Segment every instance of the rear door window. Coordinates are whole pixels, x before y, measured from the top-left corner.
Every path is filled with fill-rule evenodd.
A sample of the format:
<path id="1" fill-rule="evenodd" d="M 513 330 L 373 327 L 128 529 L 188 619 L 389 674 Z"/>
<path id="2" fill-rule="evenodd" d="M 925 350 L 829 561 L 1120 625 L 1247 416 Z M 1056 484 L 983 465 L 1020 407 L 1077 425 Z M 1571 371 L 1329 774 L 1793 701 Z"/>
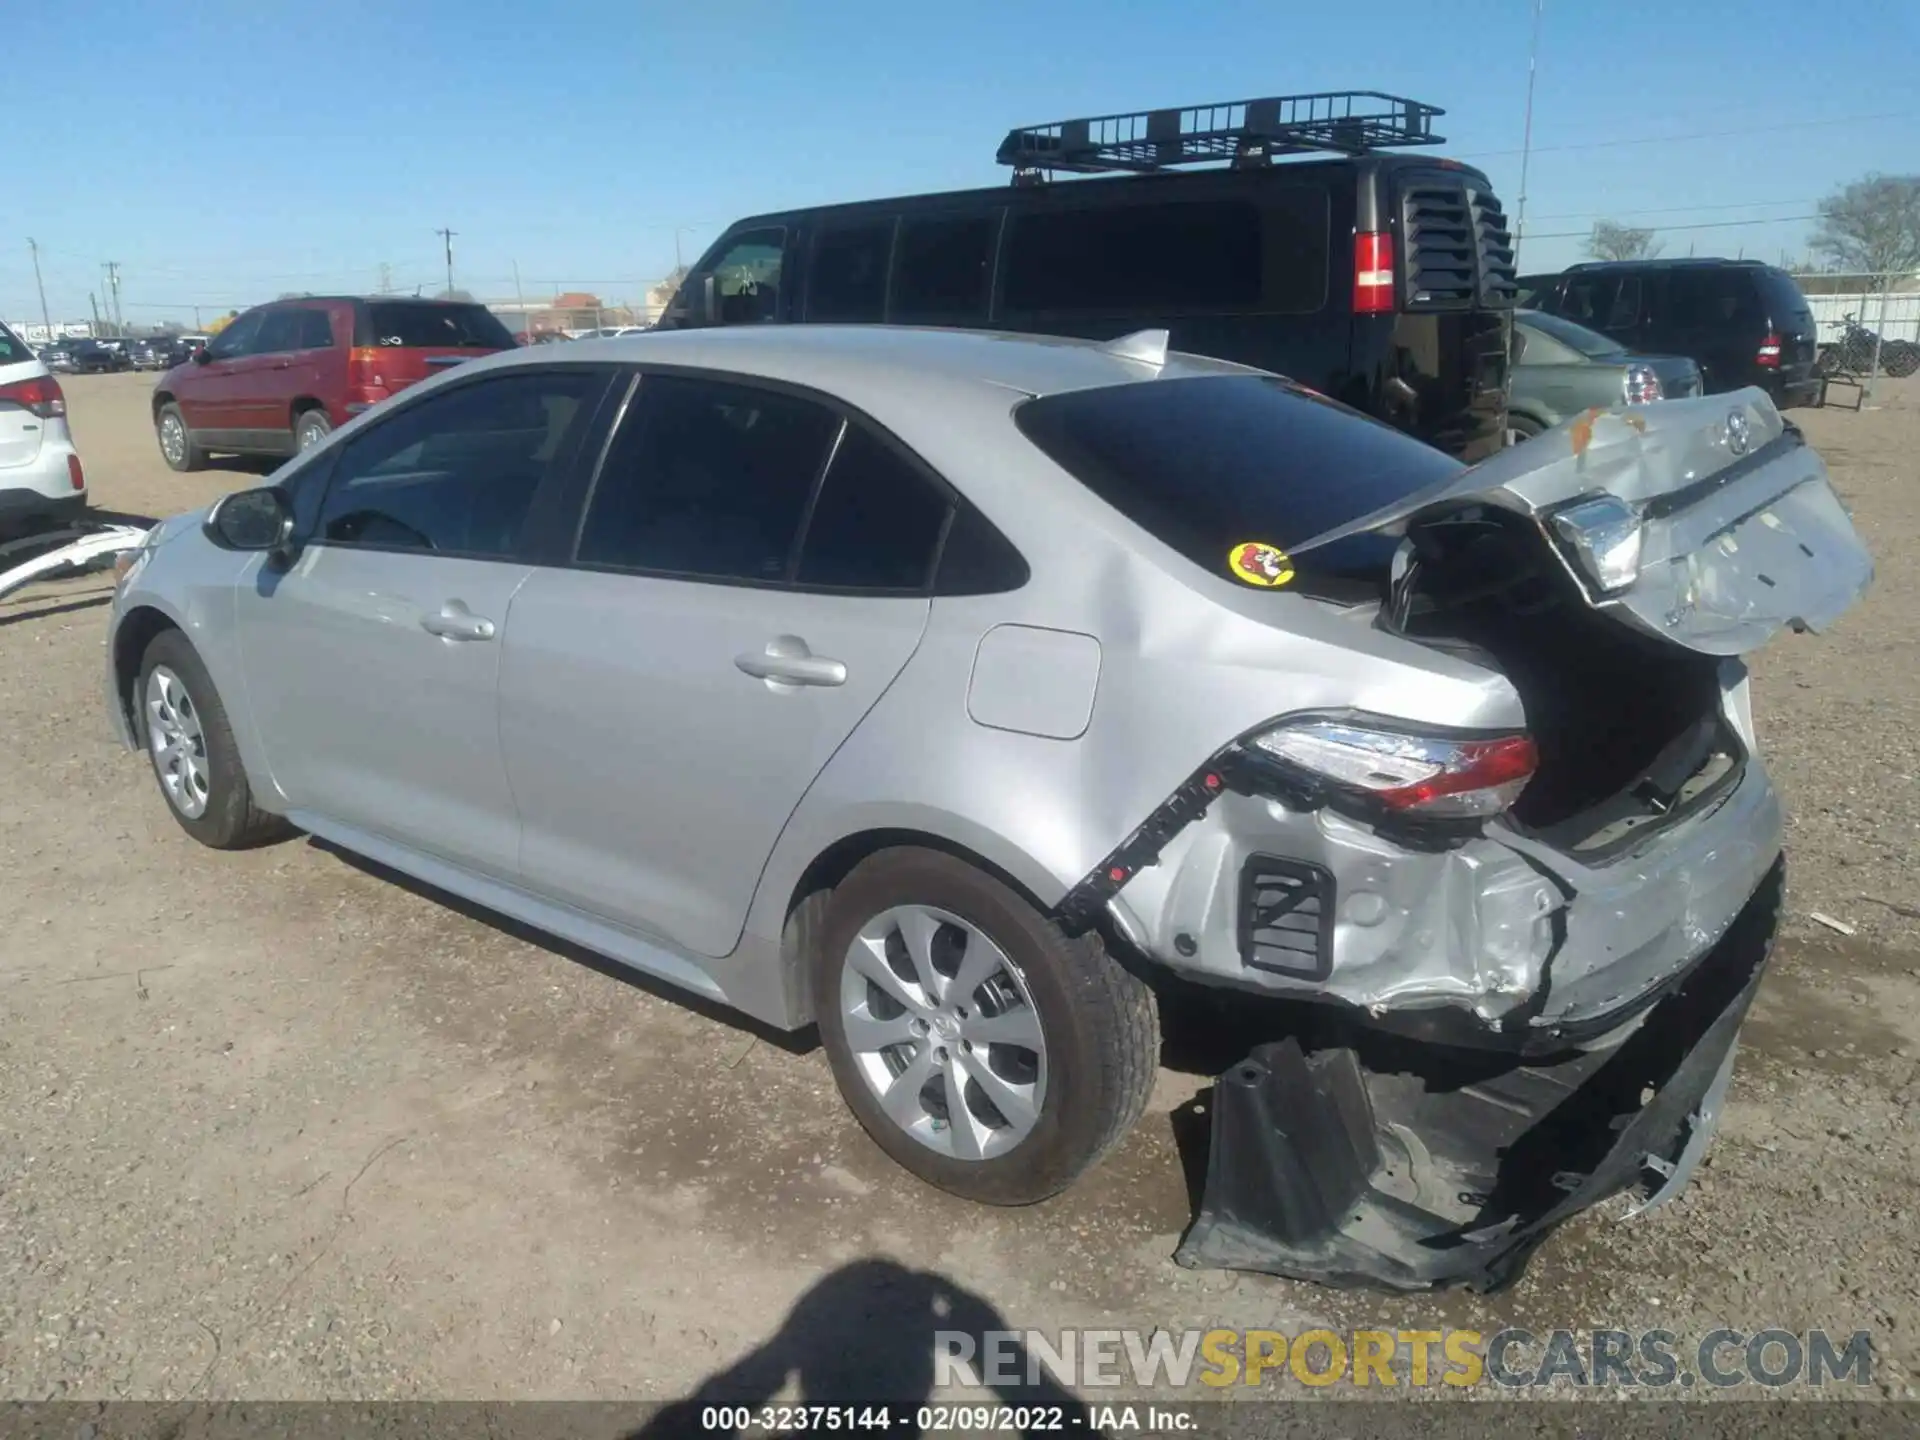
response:
<path id="1" fill-rule="evenodd" d="M 905 323 L 963 323 L 985 320 L 988 316 L 993 248 L 1000 214 L 937 216 L 903 220 L 896 244 L 889 319 Z"/>
<path id="2" fill-rule="evenodd" d="M 364 334 L 356 337 L 356 343 L 367 347 L 513 349 L 512 335 L 485 306 L 439 302 L 371 301 L 364 306 Z"/>
<path id="3" fill-rule="evenodd" d="M 34 358 L 33 353 L 22 340 L 3 324 L 0 324 L 0 366 L 23 362 Z"/>
<path id="4" fill-rule="evenodd" d="M 809 271 L 806 319 L 817 322 L 878 323 L 884 317 L 888 262 L 894 223 L 889 220 L 822 230 L 815 237 Z"/>
<path id="5" fill-rule="evenodd" d="M 808 503 L 841 427 L 840 417 L 819 403 L 776 392 L 700 378 L 651 374 L 642 377 L 639 391 L 603 462 L 583 520 L 575 557 L 581 565 L 743 582 L 786 583 Z"/>
<path id="6" fill-rule="evenodd" d="M 806 527 L 796 579 L 803 586 L 918 592 L 927 584 L 951 503 L 945 493 L 892 448 L 861 426 L 850 424 L 834 453 Z"/>
<path id="7" fill-rule="evenodd" d="M 330 348 L 334 342 L 329 314 L 321 309 L 304 309 L 298 312 L 299 318 L 298 349 L 321 349 Z"/>
<path id="8" fill-rule="evenodd" d="M 1025 402 L 1014 413 L 1020 431 L 1082 483 L 1145 531 L 1211 573 L 1232 579 L 1230 557 L 1243 546 L 1265 544 L 1287 549 L 1458 475 L 1462 463 L 1410 436 L 1284 381 L 1252 375 L 1155 381 L 1065 392 Z M 1385 537 L 1360 534 L 1295 559 L 1301 575 L 1373 576 L 1384 569 L 1397 543 Z"/>
<path id="9" fill-rule="evenodd" d="M 1327 292 L 1329 204 L 1324 189 L 1296 187 L 1246 199 L 1137 202 L 1015 213 L 1010 221 L 1002 305 L 1008 314 L 1251 311 L 1306 313 L 1322 308 Z"/>

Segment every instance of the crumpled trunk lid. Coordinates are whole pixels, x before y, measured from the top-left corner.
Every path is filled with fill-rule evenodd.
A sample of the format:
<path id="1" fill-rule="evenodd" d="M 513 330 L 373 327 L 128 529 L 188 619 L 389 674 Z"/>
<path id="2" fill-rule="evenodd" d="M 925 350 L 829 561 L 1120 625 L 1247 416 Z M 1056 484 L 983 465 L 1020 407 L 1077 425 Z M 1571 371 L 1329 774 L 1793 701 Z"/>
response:
<path id="1" fill-rule="evenodd" d="M 1404 534 L 1423 519 L 1481 504 L 1519 514 L 1534 523 L 1593 607 L 1635 628 L 1703 654 L 1729 657 L 1757 650 L 1783 628 L 1822 631 L 1860 599 L 1872 581 L 1873 562 L 1830 484 L 1824 463 L 1760 389 L 1750 388 L 1729 394 L 1585 412 L 1554 430 L 1501 453 L 1401 502 L 1292 547 L 1296 556 L 1358 533 Z M 1595 561 L 1595 536 L 1610 565 Z M 1626 532 L 1637 531 L 1637 554 Z"/>

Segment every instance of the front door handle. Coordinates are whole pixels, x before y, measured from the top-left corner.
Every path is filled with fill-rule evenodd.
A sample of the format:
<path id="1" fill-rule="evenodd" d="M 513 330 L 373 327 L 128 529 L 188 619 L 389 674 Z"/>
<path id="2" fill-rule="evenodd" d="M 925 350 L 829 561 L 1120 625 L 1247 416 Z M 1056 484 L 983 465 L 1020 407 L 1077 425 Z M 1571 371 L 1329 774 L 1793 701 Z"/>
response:
<path id="1" fill-rule="evenodd" d="M 421 616 L 419 624 L 427 633 L 452 641 L 484 641 L 493 639 L 497 629 L 490 619 L 472 614 L 461 600 L 445 601 L 440 612 Z"/>
<path id="2" fill-rule="evenodd" d="M 842 661 L 813 655 L 805 641 L 798 636 L 782 635 L 769 642 L 764 651 L 744 653 L 735 657 L 735 666 L 747 675 L 766 681 L 769 687 L 778 690 L 801 686 L 840 686 L 846 682 L 847 670 Z"/>

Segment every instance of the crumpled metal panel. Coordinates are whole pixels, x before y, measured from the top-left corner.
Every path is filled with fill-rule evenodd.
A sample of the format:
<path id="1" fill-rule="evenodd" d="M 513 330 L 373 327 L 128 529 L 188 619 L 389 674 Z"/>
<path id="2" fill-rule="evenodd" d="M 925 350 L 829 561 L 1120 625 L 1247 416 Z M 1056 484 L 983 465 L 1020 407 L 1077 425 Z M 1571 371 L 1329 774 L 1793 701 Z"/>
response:
<path id="1" fill-rule="evenodd" d="M 1361 532 L 1401 533 L 1421 515 L 1475 501 L 1522 513 L 1546 529 L 1545 516 L 1575 501 L 1608 494 L 1637 511 L 1642 535 L 1637 577 L 1619 593 L 1603 593 L 1549 533 L 1549 542 L 1594 606 L 1631 626 L 1704 654 L 1729 657 L 1755 651 L 1784 628 L 1823 630 L 1860 599 L 1873 580 L 1873 562 L 1829 482 L 1826 466 L 1758 387 L 1732 393 L 1583 413 L 1532 441 L 1515 446 L 1415 496 L 1294 547 L 1296 555 Z"/>

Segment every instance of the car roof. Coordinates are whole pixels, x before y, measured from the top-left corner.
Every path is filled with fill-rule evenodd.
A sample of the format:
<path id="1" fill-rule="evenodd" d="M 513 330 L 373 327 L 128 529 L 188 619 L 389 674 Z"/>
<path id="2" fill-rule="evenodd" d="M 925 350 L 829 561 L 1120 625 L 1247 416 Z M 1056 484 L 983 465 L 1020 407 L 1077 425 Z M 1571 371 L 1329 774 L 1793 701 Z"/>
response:
<path id="1" fill-rule="evenodd" d="M 1040 185 L 999 184 L 966 189 L 866 197 L 845 201 L 801 204 L 739 218 L 728 225 L 722 235 L 820 213 L 1013 207 L 1043 204 L 1053 197 L 1067 196 L 1075 200 L 1121 204 L 1143 197 L 1153 188 L 1176 194 L 1185 186 L 1201 187 L 1228 178 L 1233 184 L 1251 186 L 1321 180 L 1331 183 L 1366 172 L 1384 173 L 1406 169 L 1447 169 L 1484 180 L 1488 177 L 1476 167 L 1430 153 L 1375 150 L 1356 155 L 1334 154 L 1283 157 L 1266 166 L 1237 171 L 1215 167 L 1142 173 L 1102 174 L 1059 178 Z"/>
<path id="2" fill-rule="evenodd" d="M 906 391 L 950 385 L 974 389 L 986 387 L 1035 396 L 1157 379 L 1263 373 L 1241 365 L 1169 350 L 1162 366 L 1131 359 L 1095 341 L 1002 332 L 901 326 L 806 325 L 720 327 L 575 341 L 567 347 L 566 361 L 649 362 L 725 371 L 820 389 L 860 406 L 867 399 L 898 402 Z M 461 370 L 560 363 L 523 347 L 469 363 Z"/>

